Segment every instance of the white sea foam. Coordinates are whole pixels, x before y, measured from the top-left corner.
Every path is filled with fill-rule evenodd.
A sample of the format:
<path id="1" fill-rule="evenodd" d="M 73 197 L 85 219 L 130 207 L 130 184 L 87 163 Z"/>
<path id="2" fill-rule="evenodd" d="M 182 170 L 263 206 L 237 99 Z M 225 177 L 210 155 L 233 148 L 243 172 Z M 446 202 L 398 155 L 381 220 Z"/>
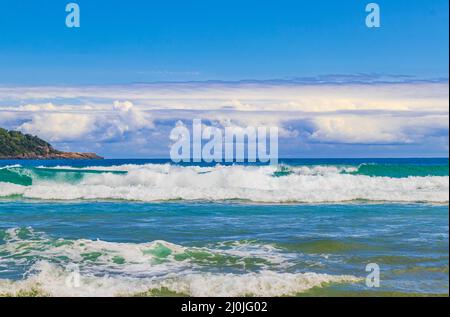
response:
<path id="1" fill-rule="evenodd" d="M 26 198 L 55 200 L 100 199 L 135 200 L 140 201 L 191 200 L 209 200 L 213 201 L 237 199 L 255 202 L 275 203 L 298 202 L 312 203 L 341 202 L 358 200 L 381 201 L 449 203 L 449 176 L 408 177 L 404 178 L 374 177 L 342 173 L 355 171 L 353 167 L 319 166 L 289 168 L 288 172 L 277 178 L 278 168 L 273 166 L 225 166 L 203 167 L 195 166 L 185 167 L 166 164 L 149 164 L 147 165 L 127 165 L 108 167 L 90 167 L 86 170 L 117 171 L 126 171 L 127 174 L 102 173 L 98 174 L 86 174 L 80 182 L 75 184 L 58 181 L 33 180 L 33 186 L 22 186 L 6 183 L 0 183 L 0 196 L 21 195 Z"/>
<path id="2" fill-rule="evenodd" d="M 3 169 L 15 168 L 19 168 L 22 166 L 19 164 L 16 164 L 12 165 L 0 166 L 0 170 Z"/>
<path id="3" fill-rule="evenodd" d="M 305 273 L 279 273 L 271 271 L 263 271 L 256 273 L 237 274 L 215 273 L 203 273 L 171 274 L 162 277 L 150 278 L 140 278 L 106 275 L 101 277 L 90 275 L 81 275 L 79 284 L 75 286 L 67 283 L 70 273 L 45 261 L 40 261 L 33 268 L 34 273 L 24 280 L 20 281 L 0 280 L 0 294 L 19 295 L 24 292 L 38 290 L 42 295 L 59 296 L 120 296 L 133 295 L 163 288 L 173 292 L 191 296 L 244 296 L 248 295 L 257 296 L 273 296 L 294 295 L 308 290 L 314 287 L 319 287 L 331 283 L 357 283 L 361 279 L 350 275 L 337 275 L 321 274 L 309 272 Z"/>
<path id="4" fill-rule="evenodd" d="M 173 292 L 193 296 L 273 296 L 292 295 L 331 283 L 357 283 L 360 279 L 354 276 L 321 274 L 312 272 L 285 272 L 287 262 L 293 262 L 290 254 L 271 245 L 262 245 L 255 242 L 244 242 L 222 243 L 201 248 L 187 247 L 160 240 L 146 243 L 121 243 L 83 239 L 75 240 L 53 239 L 30 228 L 20 229 L 8 229 L 0 247 L 0 253 L 9 255 L 0 259 L 0 268 L 5 265 L 26 265 L 34 263 L 22 280 L 13 280 L 0 279 L 0 295 L 25 295 L 29 292 L 37 292 L 41 295 L 60 296 L 119 296 L 130 295 L 163 289 Z M 80 275 L 75 284 L 73 277 L 75 264 Z M 245 265 L 251 260 L 255 261 L 253 270 L 249 271 Z M 228 269 L 229 273 L 212 273 L 210 269 L 219 268 L 222 272 Z"/>
<path id="5" fill-rule="evenodd" d="M 254 267 L 262 269 L 289 267 L 294 256 L 271 245 L 237 241 L 231 244 L 225 245 L 221 243 L 204 247 L 186 247 L 161 240 L 157 240 L 145 243 L 122 243 L 83 239 L 73 240 L 53 239 L 40 232 L 36 232 L 31 228 L 20 229 L 15 228 L 6 230 L 4 239 L 5 243 L 0 245 L 0 254 L 8 254 L 5 258 L 0 257 L 0 268 L 7 267 L 9 263 L 21 263 L 31 257 L 40 260 L 49 261 L 63 265 L 70 263 L 77 263 L 85 272 L 97 275 L 114 272 L 129 276 L 154 276 L 181 271 L 188 272 L 207 266 L 216 264 L 220 262 L 222 266 L 245 270 L 248 263 L 252 262 Z"/>

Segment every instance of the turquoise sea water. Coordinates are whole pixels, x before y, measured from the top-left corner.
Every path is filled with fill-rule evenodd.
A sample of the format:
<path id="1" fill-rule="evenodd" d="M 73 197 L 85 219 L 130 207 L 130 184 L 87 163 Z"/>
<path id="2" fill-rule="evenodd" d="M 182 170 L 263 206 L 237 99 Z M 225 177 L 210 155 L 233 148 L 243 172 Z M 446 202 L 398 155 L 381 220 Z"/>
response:
<path id="1" fill-rule="evenodd" d="M 332 160 L 282 160 L 280 166 L 248 165 L 173 165 L 163 160 L 45 161 L 0 161 L 0 295 L 99 296 L 139 295 L 232 296 L 369 296 L 448 295 L 448 224 L 449 170 L 448 159 L 338 159 Z M 380 287 L 368 287 L 365 283 L 368 263 L 376 263 L 380 268 Z"/>

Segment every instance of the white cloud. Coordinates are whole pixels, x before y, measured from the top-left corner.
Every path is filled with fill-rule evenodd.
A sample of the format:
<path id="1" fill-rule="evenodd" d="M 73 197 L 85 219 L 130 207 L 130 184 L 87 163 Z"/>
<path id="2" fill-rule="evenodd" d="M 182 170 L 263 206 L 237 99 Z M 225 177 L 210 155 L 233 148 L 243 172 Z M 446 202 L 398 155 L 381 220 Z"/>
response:
<path id="1" fill-rule="evenodd" d="M 54 111 L 57 109 L 55 105 L 51 103 L 45 103 L 43 104 L 29 104 L 21 106 L 18 107 L 18 110 L 21 111 L 29 111 L 33 112 L 40 111 Z"/>
<path id="2" fill-rule="evenodd" d="M 88 108 L 82 107 L 64 108 L 60 109 L 52 104 L 30 104 L 18 107 L 19 113 L 9 113 L 9 121 L 13 117 L 25 121 L 15 128 L 29 134 L 37 135 L 52 142 L 66 142 L 75 141 L 83 139 L 88 140 L 97 140 L 104 141 L 108 140 L 121 139 L 125 133 L 132 133 L 144 129 L 153 129 L 154 125 L 149 114 L 133 107 L 133 103 L 128 101 L 122 102 L 117 101 L 113 103 L 112 111 L 104 112 L 93 111 Z"/>
<path id="3" fill-rule="evenodd" d="M 380 116 L 361 116 L 352 115 L 348 116 L 332 116 L 318 117 L 313 119 L 316 129 L 311 135 L 311 139 L 315 141 L 341 143 L 356 143 L 377 144 L 382 143 L 386 144 L 391 143 L 413 143 L 419 141 L 428 134 L 432 135 L 436 129 L 444 130 L 448 130 L 448 116 L 443 115 L 437 116 L 423 116 L 419 115 L 411 117 L 393 116 L 388 116 L 384 115 Z"/>
<path id="4" fill-rule="evenodd" d="M 113 109 L 115 110 L 127 112 L 131 110 L 133 107 L 133 103 L 129 101 L 119 102 L 121 101 L 114 101 L 113 105 Z"/>
<path id="5" fill-rule="evenodd" d="M 128 101 L 121 102 L 119 101 L 114 101 L 113 105 L 113 109 L 117 112 L 118 116 L 117 124 L 122 125 L 124 131 L 132 130 L 149 129 L 153 129 L 154 125 L 151 118 L 149 114 L 145 112 L 140 110 L 134 106 L 132 102 Z"/>
<path id="6" fill-rule="evenodd" d="M 420 83 L 337 84 L 294 84 L 288 85 L 204 83 L 157 84 L 114 86 L 62 87 L 0 87 L 0 100 L 81 100 L 92 103 L 110 104 L 117 100 L 128 100 L 118 104 L 118 107 L 128 107 L 127 101 L 139 105 L 139 109 L 144 110 L 170 109 L 209 110 L 266 111 L 293 111 L 322 112 L 352 110 L 372 110 L 413 111 L 426 110 L 431 111 L 448 110 L 448 82 L 431 83 L 425 82 Z"/>
<path id="7" fill-rule="evenodd" d="M 335 117 L 320 117 L 313 120 L 317 130 L 312 133 L 311 139 L 316 141 L 342 143 L 393 143 L 397 142 L 402 143 L 408 143 L 413 141 L 401 132 L 401 126 L 395 125 L 396 121 L 388 118 L 378 118 L 355 116 L 339 116 Z"/>
<path id="8" fill-rule="evenodd" d="M 77 140 L 87 135 L 92 130 L 94 121 L 93 118 L 87 115 L 60 113 L 51 113 L 47 114 L 41 114 L 33 115 L 31 121 L 26 122 L 19 126 L 19 130 L 23 131 L 23 132 L 39 136 L 53 142 Z"/>
<path id="9" fill-rule="evenodd" d="M 416 83 L 338 84 L 253 84 L 198 83 L 160 84 L 113 86 L 57 87 L 0 87 L 0 124 L 38 135 L 51 141 L 64 142 L 124 142 L 125 137 L 142 145 L 147 138 L 148 132 L 163 129 L 162 125 L 174 124 L 178 120 L 188 121 L 197 118 L 218 126 L 278 126 L 280 138 L 293 139 L 301 138 L 304 142 L 384 144 L 403 144 L 426 143 L 432 136 L 448 134 L 448 82 Z M 165 141 L 162 135 L 159 142 Z"/>

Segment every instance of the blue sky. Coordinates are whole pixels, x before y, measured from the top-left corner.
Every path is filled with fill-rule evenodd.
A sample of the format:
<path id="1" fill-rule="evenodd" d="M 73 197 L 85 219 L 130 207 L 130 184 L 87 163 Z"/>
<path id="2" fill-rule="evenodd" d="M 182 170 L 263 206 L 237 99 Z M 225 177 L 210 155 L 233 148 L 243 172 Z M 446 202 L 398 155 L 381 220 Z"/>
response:
<path id="1" fill-rule="evenodd" d="M 53 84 L 123 83 L 162 80 L 221 80 L 262 79 L 301 77 L 328 74 L 379 73 L 401 74 L 425 77 L 448 77 L 448 0 L 393 0 L 377 1 L 381 9 L 381 29 L 365 28 L 365 5 L 371 1 L 353 0 L 278 1 L 229 0 L 157 1 L 77 0 L 81 10 L 81 29 L 70 29 L 65 26 L 65 5 L 71 1 L 50 0 L 28 1 L 0 0 L 0 83 Z"/>
<path id="2" fill-rule="evenodd" d="M 354 0 L 276 1 L 116 1 L 80 0 L 81 28 L 70 29 L 65 26 L 65 5 L 70 1 L 48 0 L 32 1 L 0 0 L 0 126 L 40 135 L 62 149 L 98 152 L 109 157 L 168 157 L 168 133 L 177 121 L 200 117 L 212 125 L 277 125 L 281 128 L 280 155 L 306 157 L 448 156 L 448 0 L 394 0 L 376 1 L 381 7 L 381 28 L 370 29 L 365 26 L 365 5 L 371 1 Z"/>

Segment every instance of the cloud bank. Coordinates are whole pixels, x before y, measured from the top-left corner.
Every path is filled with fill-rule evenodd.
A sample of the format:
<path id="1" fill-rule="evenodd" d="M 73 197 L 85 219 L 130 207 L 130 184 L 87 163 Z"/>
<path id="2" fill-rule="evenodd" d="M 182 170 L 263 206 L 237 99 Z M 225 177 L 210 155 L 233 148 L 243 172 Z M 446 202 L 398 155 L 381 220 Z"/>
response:
<path id="1" fill-rule="evenodd" d="M 239 82 L 233 83 L 209 82 L 166 83 L 100 86 L 11 87 L 0 86 L 0 126 L 38 135 L 66 149 L 97 151 L 115 156 L 149 157 L 168 157 L 169 131 L 179 119 L 187 124 L 195 118 L 201 118 L 206 124 L 222 127 L 233 125 L 242 126 L 278 126 L 280 130 L 280 155 L 287 156 L 342 156 L 347 150 L 351 154 L 386 156 L 398 156 L 404 153 L 416 156 L 448 156 L 448 122 L 449 116 L 448 81 L 404 81 L 398 82 L 379 82 L 375 83 L 347 82 Z"/>

